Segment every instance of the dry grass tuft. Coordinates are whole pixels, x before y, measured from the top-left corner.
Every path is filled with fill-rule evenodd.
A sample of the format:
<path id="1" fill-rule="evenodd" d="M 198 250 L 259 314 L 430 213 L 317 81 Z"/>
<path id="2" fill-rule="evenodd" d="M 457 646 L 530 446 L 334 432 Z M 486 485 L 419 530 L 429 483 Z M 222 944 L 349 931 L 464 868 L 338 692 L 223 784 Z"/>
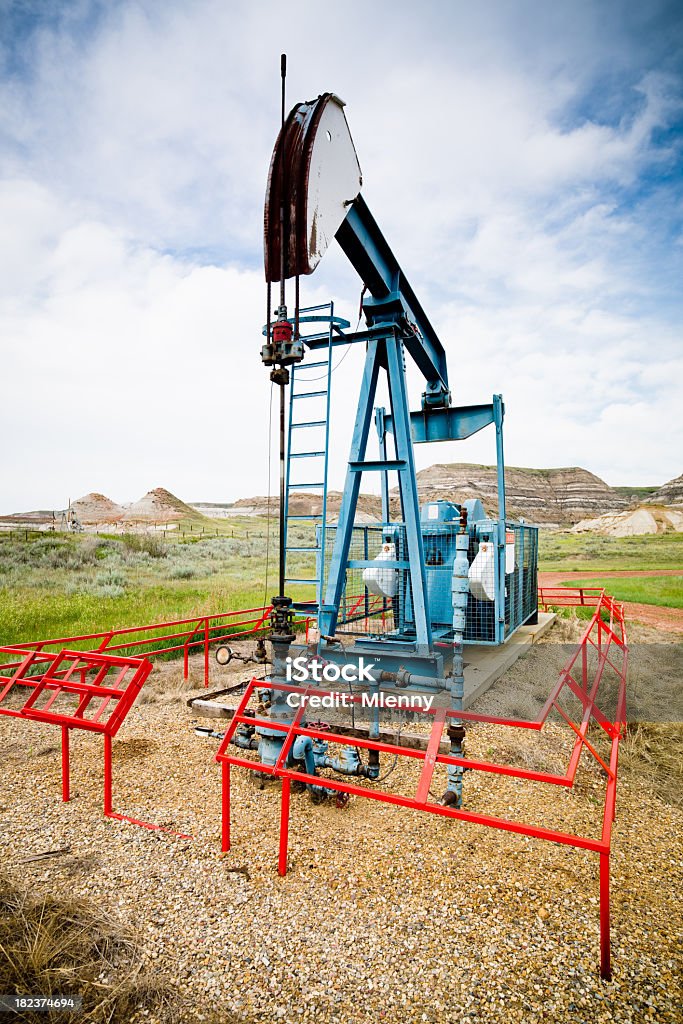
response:
<path id="1" fill-rule="evenodd" d="M 683 807 L 683 723 L 667 723 L 635 722 L 629 724 L 627 734 L 620 748 L 620 763 L 622 768 L 630 774 L 638 777 L 646 785 L 662 800 L 677 807 Z"/>
<path id="2" fill-rule="evenodd" d="M 6 878 L 0 878 L 0 993 L 82 996 L 83 1002 L 83 1020 L 91 1024 L 126 1024 L 137 1019 L 160 1020 L 171 1023 L 180 1019 L 170 988 L 144 972 L 138 947 L 133 935 L 99 911 L 73 899 L 35 895 Z M 34 1014 L 29 1011 L 21 1018 L 29 1024 L 40 1024 L 64 1018 L 64 1013 L 39 1012 Z"/>

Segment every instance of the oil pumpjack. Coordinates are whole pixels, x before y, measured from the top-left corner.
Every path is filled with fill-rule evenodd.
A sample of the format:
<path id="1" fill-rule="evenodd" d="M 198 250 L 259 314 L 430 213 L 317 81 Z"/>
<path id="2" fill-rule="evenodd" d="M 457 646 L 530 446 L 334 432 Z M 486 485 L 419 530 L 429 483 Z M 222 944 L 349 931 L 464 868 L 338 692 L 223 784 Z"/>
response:
<path id="1" fill-rule="evenodd" d="M 340 98 L 329 92 L 297 105 L 285 116 L 286 56 L 281 56 L 281 126 L 270 164 L 264 213 L 264 246 L 267 312 L 262 359 L 279 391 L 280 478 L 278 594 L 271 599 L 272 681 L 285 682 L 292 662 L 346 666 L 366 661 L 365 684 L 374 693 L 390 689 L 440 695 L 456 712 L 464 707 L 464 642 L 499 644 L 537 615 L 537 530 L 506 519 L 503 453 L 503 403 L 500 394 L 484 405 L 452 406 L 445 349 L 361 194 L 362 174 Z M 419 506 L 413 444 L 465 439 L 490 424 L 496 428 L 498 515 L 490 519 L 479 500 L 429 502 Z M 327 519 L 327 477 L 333 356 L 342 346 L 364 344 L 366 353 L 344 490 L 336 524 Z M 335 238 L 363 281 L 365 329 L 349 332 L 350 323 L 334 315 L 334 306 L 300 308 L 300 277 L 312 273 Z M 366 764 L 352 745 L 330 759 L 325 741 L 299 737 L 288 754 L 288 763 L 302 763 L 310 775 L 324 768 L 373 780 L 380 776 L 379 755 L 372 751 Z M 232 742 L 256 750 L 263 765 L 275 765 L 283 742 L 283 730 L 243 725 Z M 382 523 L 358 524 L 356 514 L 363 472 L 381 474 Z M 271 721 L 290 723 L 295 715 L 282 690 L 270 689 L 266 680 L 260 697 Z M 320 638 L 315 645 L 297 644 L 293 616 L 304 610 L 318 619 Z M 411 359 L 426 381 L 419 411 L 409 411 L 405 360 Z M 314 515 L 291 514 L 293 492 L 318 488 L 322 510 Z M 450 765 L 443 803 L 461 807 L 463 767 Z M 461 758 L 465 731 L 461 720 L 449 718 L 450 753 Z M 324 388 L 296 390 L 306 367 L 323 369 Z M 294 520 L 307 522 L 316 532 L 309 545 L 291 544 Z M 288 575 L 288 559 L 315 561 L 315 573 L 304 578 Z M 387 376 L 390 410 L 373 407 L 381 372 Z M 389 494 L 389 474 L 397 475 L 400 516 L 392 521 Z M 315 586 L 315 600 L 295 601 L 286 594 L 288 586 Z M 294 482 L 294 468 L 305 464 L 321 467 L 315 481 Z M 301 419 L 298 409 L 317 398 L 325 405 L 322 414 Z M 373 422 L 377 432 L 378 458 L 366 453 Z M 288 314 L 285 284 L 294 280 L 294 313 Z M 295 438 L 316 435 L 322 439 L 300 450 Z M 324 330 L 304 336 L 300 327 L 322 322 Z M 379 736 L 379 710 L 370 723 L 369 736 Z M 279 300 L 273 321 L 272 286 L 279 286 Z M 311 797 L 321 799 L 328 791 L 312 784 Z"/>

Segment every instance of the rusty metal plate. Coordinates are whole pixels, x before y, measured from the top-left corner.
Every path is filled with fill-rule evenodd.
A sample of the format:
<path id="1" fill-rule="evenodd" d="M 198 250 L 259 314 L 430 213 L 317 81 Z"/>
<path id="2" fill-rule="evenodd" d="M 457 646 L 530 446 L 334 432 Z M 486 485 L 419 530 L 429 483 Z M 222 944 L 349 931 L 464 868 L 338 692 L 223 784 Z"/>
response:
<path id="1" fill-rule="evenodd" d="M 276 141 L 269 172 L 264 215 L 264 258 L 266 281 L 279 281 L 283 272 L 285 278 L 313 272 L 347 214 L 350 205 L 359 193 L 362 183 L 362 174 L 343 108 L 343 101 L 333 94 L 327 92 L 311 102 L 297 104 L 290 113 Z M 281 230 L 284 238 L 284 265 L 281 260 L 280 240 Z"/>

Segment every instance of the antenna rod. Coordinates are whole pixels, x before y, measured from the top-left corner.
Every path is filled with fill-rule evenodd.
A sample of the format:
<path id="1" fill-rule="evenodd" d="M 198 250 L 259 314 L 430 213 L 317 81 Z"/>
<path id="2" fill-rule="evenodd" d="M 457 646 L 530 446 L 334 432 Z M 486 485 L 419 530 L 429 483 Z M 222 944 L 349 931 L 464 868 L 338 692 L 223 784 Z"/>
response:
<path id="1" fill-rule="evenodd" d="M 286 174 L 285 170 L 286 160 L 286 154 L 284 142 L 285 106 L 287 59 L 286 54 L 282 53 L 280 62 L 281 74 L 281 136 L 283 140 L 283 146 L 281 155 L 280 176 L 281 193 L 280 216 L 280 306 L 285 307 L 285 270 L 286 266 L 285 257 L 285 196 Z"/>
<path id="2" fill-rule="evenodd" d="M 267 342 L 260 352 L 264 364 L 271 367 L 270 380 L 279 387 L 279 543 L 278 594 L 272 597 L 273 609 L 271 615 L 271 640 L 274 652 L 273 669 L 276 676 L 283 676 L 285 652 L 294 639 L 292 600 L 285 595 L 286 577 L 286 518 L 287 487 L 286 387 L 290 382 L 289 366 L 302 361 L 304 344 L 297 337 L 293 340 L 293 329 L 288 317 L 285 296 L 285 282 L 288 268 L 289 236 L 292 226 L 289 215 L 288 174 L 288 151 L 292 147 L 287 138 L 287 123 L 285 118 L 287 54 L 281 54 L 281 125 L 275 160 L 279 160 L 276 171 L 279 190 L 280 286 L 280 302 L 276 312 L 276 320 L 271 326 L 271 271 L 267 271 Z M 295 315 L 298 324 L 298 281 L 295 292 L 297 307 Z M 266 252 L 266 266 L 269 266 Z"/>
<path id="3" fill-rule="evenodd" d="M 286 445 L 285 424 L 285 397 L 286 383 L 281 379 L 279 387 L 279 458 L 280 480 L 279 525 L 279 595 L 284 597 L 285 591 L 286 533 L 285 510 L 286 499 L 285 488 Z M 286 154 L 284 142 L 285 102 L 287 59 L 286 54 L 282 53 L 280 62 L 281 74 L 281 135 L 283 139 L 283 145 L 281 157 L 280 257 L 280 308 L 277 319 L 286 318 L 285 303 L 285 193 L 286 179 L 285 174 Z"/>

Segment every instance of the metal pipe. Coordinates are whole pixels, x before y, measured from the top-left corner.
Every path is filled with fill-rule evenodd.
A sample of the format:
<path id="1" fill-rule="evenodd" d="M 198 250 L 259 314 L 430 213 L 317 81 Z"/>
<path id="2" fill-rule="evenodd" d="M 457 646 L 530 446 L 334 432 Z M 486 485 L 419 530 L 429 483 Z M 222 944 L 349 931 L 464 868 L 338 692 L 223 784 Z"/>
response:
<path id="1" fill-rule="evenodd" d="M 227 852 L 230 848 L 230 764 L 226 761 L 222 761 L 222 829 L 221 848 L 222 852 Z"/>
<path id="2" fill-rule="evenodd" d="M 266 302 L 267 306 L 266 329 L 267 346 L 270 347 L 271 343 L 271 323 L 272 309 L 271 286 L 271 282 L 267 280 L 267 295 Z"/>
<path id="3" fill-rule="evenodd" d="M 286 268 L 285 255 L 285 208 L 286 182 L 285 178 L 286 158 L 284 134 L 285 111 L 286 55 L 283 53 L 281 57 L 281 131 L 283 142 L 280 171 L 281 183 L 280 226 L 280 306 L 285 307 L 285 272 Z"/>
<path id="4" fill-rule="evenodd" d="M 467 525 L 467 510 L 463 505 L 461 512 L 459 531 L 456 537 L 456 553 L 452 574 L 453 623 L 452 708 L 460 713 L 463 709 L 464 691 L 464 639 L 469 588 L 469 564 L 468 559 L 469 537 Z M 448 784 L 446 793 L 442 797 L 442 802 L 459 808 L 462 804 L 462 782 L 464 769 L 461 764 L 448 764 Z M 451 743 L 450 752 L 452 757 L 461 758 L 463 751 L 464 727 L 461 718 L 454 718 L 449 722 L 448 733 Z"/>
<path id="5" fill-rule="evenodd" d="M 70 798 L 70 775 L 69 752 L 69 730 L 67 726 L 62 726 L 62 746 L 61 750 L 62 770 L 62 800 L 67 803 Z"/>
<path id="6" fill-rule="evenodd" d="M 286 271 L 285 248 L 285 207 L 286 185 L 286 155 L 284 139 L 286 78 L 287 62 L 286 54 L 282 53 L 280 62 L 281 78 L 281 132 L 283 140 L 280 169 L 281 187 L 280 220 L 280 309 L 278 313 L 278 319 L 282 320 L 286 315 L 285 277 Z M 279 453 L 280 469 L 279 545 L 279 596 L 284 596 L 285 586 L 285 457 L 285 384 L 281 378 L 279 386 L 280 394 L 280 449 Z"/>
<path id="7" fill-rule="evenodd" d="M 107 732 L 104 735 L 104 813 L 106 817 L 112 815 L 112 744 L 111 737 Z"/>
<path id="8" fill-rule="evenodd" d="M 610 926 L 610 855 L 609 851 L 600 853 L 600 868 L 599 872 L 600 880 L 600 968 L 601 978 L 607 981 L 611 980 Z"/>
<path id="9" fill-rule="evenodd" d="M 280 474 L 279 532 L 279 596 L 285 596 L 285 570 L 286 552 L 285 545 L 286 541 L 285 532 L 286 528 L 285 515 L 285 505 L 286 501 L 285 486 L 286 454 L 285 409 L 285 384 L 281 383 L 279 387 L 280 395 L 280 447 L 279 452 Z"/>
<path id="10" fill-rule="evenodd" d="M 290 793 L 290 778 L 283 778 L 282 783 L 281 811 L 280 828 L 280 836 L 278 866 L 278 873 L 282 876 L 286 875 L 287 871 L 287 856 L 289 821 Z"/>

